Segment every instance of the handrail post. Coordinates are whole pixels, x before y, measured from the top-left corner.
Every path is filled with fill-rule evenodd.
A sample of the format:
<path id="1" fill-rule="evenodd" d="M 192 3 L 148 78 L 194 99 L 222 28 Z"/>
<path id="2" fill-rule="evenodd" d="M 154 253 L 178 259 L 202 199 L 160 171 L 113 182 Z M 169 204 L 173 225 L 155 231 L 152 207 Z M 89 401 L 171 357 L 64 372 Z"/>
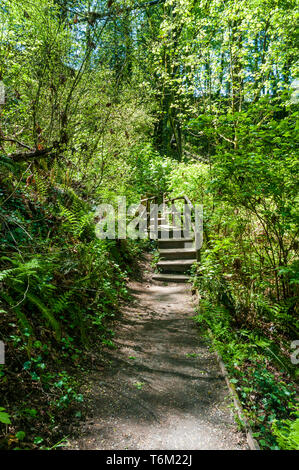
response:
<path id="1" fill-rule="evenodd" d="M 190 200 L 186 195 L 182 196 L 174 197 L 175 198 L 166 199 L 166 193 L 163 193 L 162 201 L 163 200 L 162 206 L 164 212 L 166 204 L 171 203 L 171 221 L 174 228 L 176 222 L 175 217 L 176 214 L 174 202 L 179 199 L 183 199 L 186 205 L 188 205 L 191 210 L 191 213 L 195 213 L 195 208 Z M 151 216 L 151 209 L 150 205 L 152 200 L 156 205 L 158 201 L 158 196 L 149 196 L 147 197 L 142 197 L 141 204 L 145 203 L 145 207 L 147 220 L 147 231 L 150 232 Z M 201 257 L 200 248 L 198 248 L 200 240 L 197 238 L 202 236 L 201 232 L 197 232 L 197 229 L 191 218 L 190 222 L 194 233 L 194 237 L 196 256 L 196 261 L 200 263 Z"/>
<path id="2" fill-rule="evenodd" d="M 196 261 L 199 262 L 200 262 L 201 258 L 200 247 L 199 249 L 197 248 L 198 244 L 197 241 L 198 233 L 195 227 L 195 241 L 196 257 Z"/>

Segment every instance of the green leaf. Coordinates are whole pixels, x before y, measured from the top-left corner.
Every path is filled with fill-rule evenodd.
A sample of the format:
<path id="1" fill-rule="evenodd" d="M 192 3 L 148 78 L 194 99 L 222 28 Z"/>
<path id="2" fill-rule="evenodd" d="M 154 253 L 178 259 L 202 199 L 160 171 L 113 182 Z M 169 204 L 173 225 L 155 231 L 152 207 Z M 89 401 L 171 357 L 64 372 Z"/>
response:
<path id="1" fill-rule="evenodd" d="M 4 408 L 0 408 L 0 422 L 4 424 L 11 424 L 10 417 L 10 415 L 6 412 L 1 410 L 4 410 Z"/>
<path id="2" fill-rule="evenodd" d="M 26 435 L 27 434 L 23 431 L 18 431 L 16 434 L 17 439 L 22 441 L 25 437 Z"/>
<path id="3" fill-rule="evenodd" d="M 34 439 L 34 444 L 38 444 L 37 445 L 42 443 L 44 440 L 42 437 L 38 436 L 37 435 Z"/>

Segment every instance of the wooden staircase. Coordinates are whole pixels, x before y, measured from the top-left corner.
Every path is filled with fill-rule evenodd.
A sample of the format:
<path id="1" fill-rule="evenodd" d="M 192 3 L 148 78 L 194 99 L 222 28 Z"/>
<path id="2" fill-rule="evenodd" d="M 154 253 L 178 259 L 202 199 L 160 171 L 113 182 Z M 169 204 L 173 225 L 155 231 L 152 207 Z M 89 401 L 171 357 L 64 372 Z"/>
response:
<path id="1" fill-rule="evenodd" d="M 174 198 L 170 200 L 163 199 L 164 212 L 158 219 L 158 239 L 157 239 L 159 255 L 159 260 L 157 264 L 157 268 L 159 272 L 153 275 L 153 279 L 158 281 L 182 283 L 188 281 L 191 267 L 195 261 L 199 261 L 199 250 L 197 250 L 195 242 L 196 232 L 193 223 L 190 233 L 186 233 L 170 223 L 166 221 L 169 217 L 174 223 L 174 212 L 175 210 L 174 201 L 178 199 L 184 199 L 184 203 L 189 205 L 194 212 L 194 208 L 188 197 L 184 196 L 178 198 Z M 147 204 L 148 222 L 149 231 L 153 228 L 153 222 L 150 218 L 149 208 Z M 146 203 L 154 198 L 141 200 Z"/>

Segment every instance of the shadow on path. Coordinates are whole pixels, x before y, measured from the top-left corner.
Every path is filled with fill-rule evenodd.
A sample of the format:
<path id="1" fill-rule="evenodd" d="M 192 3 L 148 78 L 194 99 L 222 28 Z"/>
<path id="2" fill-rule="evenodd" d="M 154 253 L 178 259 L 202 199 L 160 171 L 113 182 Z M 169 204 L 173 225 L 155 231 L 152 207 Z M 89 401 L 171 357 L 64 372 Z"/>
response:
<path id="1" fill-rule="evenodd" d="M 122 318 L 115 331 L 116 350 L 110 350 L 105 353 L 109 366 L 103 371 L 96 371 L 87 386 L 90 391 L 94 411 L 92 419 L 83 424 L 79 438 L 69 442 L 69 448 L 78 449 L 159 449 L 163 450 L 214 449 L 247 449 L 243 434 L 239 432 L 233 418 L 233 412 L 225 382 L 220 372 L 215 356 L 204 338 L 200 337 L 193 321 L 194 310 L 189 286 L 176 284 L 162 285 L 147 282 L 133 283 L 131 290 L 133 301 L 124 309 Z"/>

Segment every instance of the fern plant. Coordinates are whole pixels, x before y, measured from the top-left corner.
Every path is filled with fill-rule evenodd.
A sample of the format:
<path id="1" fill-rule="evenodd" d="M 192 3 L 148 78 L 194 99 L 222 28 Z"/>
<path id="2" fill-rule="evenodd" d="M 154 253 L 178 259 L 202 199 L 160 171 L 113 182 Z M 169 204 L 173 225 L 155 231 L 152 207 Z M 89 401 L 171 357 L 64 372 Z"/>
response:
<path id="1" fill-rule="evenodd" d="M 61 328 L 59 323 L 51 311 L 39 297 L 30 291 L 31 287 L 29 282 L 33 280 L 33 286 L 37 286 L 40 280 L 40 276 L 43 266 L 42 266 L 39 258 L 33 258 L 25 263 L 21 258 L 17 257 L 16 258 L 2 257 L 2 261 L 7 260 L 16 267 L 4 270 L 0 274 L 1 278 L 6 281 L 8 289 L 14 292 L 20 294 L 24 297 L 22 302 L 28 302 L 34 305 L 42 315 L 48 324 L 52 327 L 56 337 L 59 340 L 61 336 Z M 8 303 L 11 308 L 15 310 L 16 315 L 20 318 L 20 323 L 27 321 L 26 327 L 28 328 L 28 322 L 25 315 L 13 305 L 17 304 L 8 294 L 1 290 L 1 295 Z M 46 289 L 50 286 L 46 284 Z"/>
<path id="2" fill-rule="evenodd" d="M 283 420 L 279 423 L 277 420 L 273 422 L 272 427 L 273 433 L 276 437 L 278 445 L 279 445 L 280 449 L 285 450 L 299 450 L 299 410 L 295 413 L 295 420 Z"/>
<path id="3" fill-rule="evenodd" d="M 34 172 L 34 177 L 36 192 L 40 201 L 43 202 L 46 200 L 48 192 L 48 184 L 39 172 L 35 171 L 37 172 Z"/>
<path id="4" fill-rule="evenodd" d="M 91 225 L 94 216 L 90 213 L 86 213 L 82 211 L 82 209 L 76 211 L 76 207 L 69 209 L 59 204 L 61 213 L 61 217 L 65 219 L 64 225 L 75 237 L 80 237 L 83 232 L 87 227 Z"/>
<path id="5" fill-rule="evenodd" d="M 52 327 L 55 334 L 56 339 L 59 340 L 61 339 L 61 327 L 59 323 L 56 319 L 55 317 L 48 307 L 35 295 L 30 292 L 27 292 L 24 294 L 24 287 L 22 287 L 15 285 L 14 288 L 15 291 L 25 296 L 25 300 L 37 307 L 39 311 L 42 315 L 46 322 L 48 324 Z"/>

